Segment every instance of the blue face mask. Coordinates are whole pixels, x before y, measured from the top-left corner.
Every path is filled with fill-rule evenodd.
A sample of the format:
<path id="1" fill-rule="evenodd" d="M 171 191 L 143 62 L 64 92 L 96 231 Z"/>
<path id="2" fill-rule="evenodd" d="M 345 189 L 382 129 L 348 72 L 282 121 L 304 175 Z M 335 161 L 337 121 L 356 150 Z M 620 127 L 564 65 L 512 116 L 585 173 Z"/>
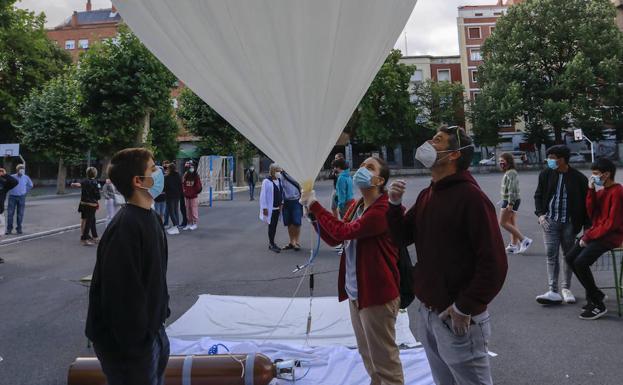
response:
<path id="1" fill-rule="evenodd" d="M 363 167 L 362 167 L 357 170 L 357 171 L 353 177 L 353 181 L 356 186 L 362 189 L 364 189 L 372 187 L 372 179 L 373 175 L 371 173 L 367 168 Z"/>
<path id="2" fill-rule="evenodd" d="M 547 159 L 547 163 L 549 168 L 553 170 L 556 170 L 558 167 L 556 160 L 552 159 Z"/>
<path id="3" fill-rule="evenodd" d="M 163 192 L 164 186 L 164 176 L 160 167 L 158 167 L 157 170 L 152 173 L 151 177 L 153 181 L 153 185 L 148 189 L 148 193 L 155 199 L 157 197 Z M 148 178 L 147 176 L 142 178 Z"/>
<path id="4" fill-rule="evenodd" d="M 601 187 L 604 185 L 604 181 L 602 180 L 600 176 L 594 175 L 592 176 L 594 184 Z"/>

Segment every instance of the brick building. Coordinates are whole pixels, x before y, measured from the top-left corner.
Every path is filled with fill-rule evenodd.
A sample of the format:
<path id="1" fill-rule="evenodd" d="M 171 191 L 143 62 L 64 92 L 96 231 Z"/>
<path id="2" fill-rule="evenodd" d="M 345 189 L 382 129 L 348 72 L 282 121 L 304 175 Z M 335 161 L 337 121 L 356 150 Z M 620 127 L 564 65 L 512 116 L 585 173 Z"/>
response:
<path id="1" fill-rule="evenodd" d="M 122 21 L 121 17 L 113 5 L 111 8 L 94 10 L 92 9 L 91 0 L 87 0 L 86 6 L 84 11 L 75 11 L 66 21 L 54 28 L 47 30 L 47 34 L 50 39 L 70 53 L 74 62 L 78 61 L 80 53 L 88 49 L 91 44 L 107 39 L 115 38 L 118 32 L 119 25 Z"/>

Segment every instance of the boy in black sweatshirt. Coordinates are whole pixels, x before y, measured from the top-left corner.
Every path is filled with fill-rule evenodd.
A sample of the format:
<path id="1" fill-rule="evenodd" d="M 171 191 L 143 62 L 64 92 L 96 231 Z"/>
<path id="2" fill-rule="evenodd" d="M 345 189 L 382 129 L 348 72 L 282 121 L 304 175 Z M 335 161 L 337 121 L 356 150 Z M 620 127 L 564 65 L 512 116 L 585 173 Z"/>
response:
<path id="1" fill-rule="evenodd" d="M 161 169 L 155 166 L 152 153 L 143 148 L 132 148 L 120 151 L 112 158 L 109 177 L 118 190 L 126 199 L 127 203 L 112 220 L 99 243 L 89 296 L 89 304 L 86 329 L 86 335 L 91 340 L 109 385 L 125 384 L 142 385 L 160 385 L 164 383 L 164 374 L 169 354 L 169 342 L 163 325 L 169 314 L 166 275 L 168 255 L 166 238 L 160 218 L 151 207 L 154 198 L 162 192 L 164 181 Z"/>

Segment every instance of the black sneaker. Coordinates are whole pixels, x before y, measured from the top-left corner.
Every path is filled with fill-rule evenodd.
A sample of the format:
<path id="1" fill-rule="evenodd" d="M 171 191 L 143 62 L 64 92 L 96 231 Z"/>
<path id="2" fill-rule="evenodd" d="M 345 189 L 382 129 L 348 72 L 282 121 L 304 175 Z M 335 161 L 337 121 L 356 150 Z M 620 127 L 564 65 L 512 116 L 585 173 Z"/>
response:
<path id="1" fill-rule="evenodd" d="M 289 244 L 285 246 L 281 249 L 284 250 L 291 250 L 295 249 L 295 246 L 291 244 Z"/>
<path id="2" fill-rule="evenodd" d="M 4 263 L 4 259 L 0 257 L 0 264 Z"/>
<path id="3" fill-rule="evenodd" d="M 278 246 L 274 245 L 269 245 L 269 250 L 270 250 L 276 253 L 280 253 L 281 251 L 281 250 Z"/>
<path id="4" fill-rule="evenodd" d="M 592 308 L 593 304 L 590 300 L 581 308 L 584 312 L 585 311 L 589 309 Z"/>
<path id="5" fill-rule="evenodd" d="M 607 313 L 607 309 L 603 303 L 601 304 L 590 304 L 590 305 L 579 317 L 580 319 L 589 320 L 595 320 L 601 317 Z"/>

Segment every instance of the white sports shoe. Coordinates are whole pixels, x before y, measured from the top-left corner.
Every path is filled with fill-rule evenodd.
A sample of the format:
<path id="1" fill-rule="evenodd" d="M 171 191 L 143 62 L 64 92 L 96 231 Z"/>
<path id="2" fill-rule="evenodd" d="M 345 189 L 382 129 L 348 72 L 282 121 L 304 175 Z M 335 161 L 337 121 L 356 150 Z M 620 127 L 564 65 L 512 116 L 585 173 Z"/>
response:
<path id="1" fill-rule="evenodd" d="M 516 245 L 511 244 L 513 243 L 509 243 L 507 247 L 506 245 L 506 252 L 509 254 L 515 254 L 519 249 L 520 248 Z"/>
<path id="2" fill-rule="evenodd" d="M 565 303 L 570 304 L 576 303 L 576 299 L 573 294 L 569 289 L 562 289 L 562 296 Z"/>
<path id="3" fill-rule="evenodd" d="M 172 235 L 180 234 L 180 233 L 179 229 L 175 226 L 172 226 L 174 227 L 170 227 L 167 231 L 167 234 Z"/>
<path id="4" fill-rule="evenodd" d="M 190 226 L 190 230 L 195 230 L 197 229 L 197 225 L 196 224 L 193 224 Z"/>
<path id="5" fill-rule="evenodd" d="M 511 243 L 509 243 L 509 244 L 506 248 L 506 252 L 512 254 L 518 252 L 519 248 L 518 246 Z"/>
<path id="6" fill-rule="evenodd" d="M 548 291 L 547 293 L 540 295 L 536 297 L 536 301 L 540 304 L 548 305 L 555 304 L 561 304 L 563 300 L 563 299 L 561 295 L 557 293 L 552 291 Z"/>
<path id="7" fill-rule="evenodd" d="M 183 230 L 186 231 L 191 230 L 191 225 L 188 225 L 184 227 Z"/>
<path id="8" fill-rule="evenodd" d="M 516 252 L 520 254 L 525 252 L 531 245 L 533 241 L 532 239 L 526 237 L 525 239 L 520 242 L 520 246 L 518 251 Z"/>

